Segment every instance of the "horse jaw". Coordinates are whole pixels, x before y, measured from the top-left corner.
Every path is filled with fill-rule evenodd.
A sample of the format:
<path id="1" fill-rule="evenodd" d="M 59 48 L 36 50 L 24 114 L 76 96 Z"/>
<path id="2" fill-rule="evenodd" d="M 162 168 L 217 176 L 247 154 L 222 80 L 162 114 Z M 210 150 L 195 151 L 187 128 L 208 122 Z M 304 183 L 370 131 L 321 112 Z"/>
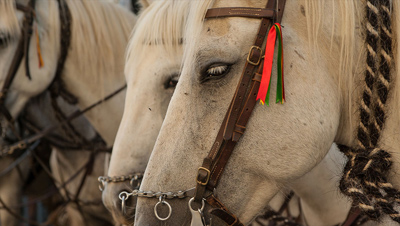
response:
<path id="1" fill-rule="evenodd" d="M 162 47 L 157 45 L 150 45 L 145 47 L 147 53 L 145 59 L 134 59 L 134 62 L 127 61 L 125 72 L 128 86 L 126 100 L 126 105 L 121 123 L 119 127 L 108 172 L 108 176 L 112 177 L 144 172 L 149 158 L 166 113 L 174 88 L 165 88 L 165 84 L 175 75 L 179 75 L 181 61 L 182 59 L 182 46 L 177 46 L 177 56 L 172 58 L 161 51 Z M 133 223 L 136 201 L 129 200 L 128 209 L 126 214 L 122 214 L 121 209 L 121 203 L 118 197 L 119 193 L 123 191 L 130 191 L 133 189 L 129 184 L 129 180 L 124 183 L 108 183 L 103 192 L 103 202 L 107 208 L 111 211 L 114 217 L 118 222 L 126 224 Z M 135 56 L 136 50 L 130 50 L 132 56 Z M 153 62 L 161 62 L 156 64 Z"/>

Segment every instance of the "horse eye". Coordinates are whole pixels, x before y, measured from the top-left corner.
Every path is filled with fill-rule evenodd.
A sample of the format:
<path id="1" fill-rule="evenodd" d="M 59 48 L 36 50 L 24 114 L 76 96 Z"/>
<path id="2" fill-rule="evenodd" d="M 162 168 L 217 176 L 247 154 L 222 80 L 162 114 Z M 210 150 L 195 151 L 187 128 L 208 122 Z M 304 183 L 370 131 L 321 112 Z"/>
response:
<path id="1" fill-rule="evenodd" d="M 206 72 L 203 73 L 201 82 L 204 82 L 213 79 L 219 79 L 223 77 L 230 71 L 231 65 L 227 64 L 213 64 L 204 71 Z"/>
<path id="2" fill-rule="evenodd" d="M 179 76 L 180 75 L 173 75 L 169 77 L 164 84 L 164 88 L 167 89 L 175 89 L 175 88 L 178 82 Z"/>
<path id="3" fill-rule="evenodd" d="M 0 32 L 0 48 L 3 48 L 7 46 L 11 40 L 11 36 L 9 34 L 2 32 Z"/>

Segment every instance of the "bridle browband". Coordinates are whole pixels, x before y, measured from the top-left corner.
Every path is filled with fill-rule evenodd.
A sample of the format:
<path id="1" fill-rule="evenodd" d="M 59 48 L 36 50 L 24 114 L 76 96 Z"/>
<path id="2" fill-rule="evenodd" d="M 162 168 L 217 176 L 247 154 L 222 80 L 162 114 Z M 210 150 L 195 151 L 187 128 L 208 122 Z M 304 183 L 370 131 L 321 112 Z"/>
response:
<path id="1" fill-rule="evenodd" d="M 261 18 L 261 22 L 253 45 L 251 47 L 239 82 L 235 93 L 213 145 L 207 156 L 203 161 L 202 166 L 198 169 L 198 173 L 196 179 L 196 189 L 194 197 L 194 201 L 201 204 L 204 198 L 212 208 L 209 213 L 218 217 L 231 226 L 243 226 L 239 219 L 223 205 L 223 203 L 212 193 L 217 186 L 220 178 L 231 155 L 237 143 L 245 131 L 247 123 L 256 104 L 256 96 L 261 82 L 263 55 L 262 50 L 266 37 L 268 31 L 274 22 L 280 23 L 283 15 L 286 0 L 269 0 L 265 8 L 247 8 L 241 7 L 217 8 L 209 9 L 206 14 L 205 18 L 209 19 L 223 17 L 236 17 Z"/>

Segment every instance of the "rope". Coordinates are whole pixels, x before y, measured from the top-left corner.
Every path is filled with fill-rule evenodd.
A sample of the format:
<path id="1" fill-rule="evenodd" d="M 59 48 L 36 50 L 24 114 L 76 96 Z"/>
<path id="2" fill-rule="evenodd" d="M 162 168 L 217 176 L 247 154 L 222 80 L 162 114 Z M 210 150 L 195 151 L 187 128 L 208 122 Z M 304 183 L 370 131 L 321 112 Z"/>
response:
<path id="1" fill-rule="evenodd" d="M 353 205 L 359 207 L 370 219 L 377 220 L 381 217 L 382 213 L 388 214 L 393 220 L 400 223 L 400 214 L 394 207 L 399 201 L 400 193 L 388 182 L 387 175 L 392 165 L 391 156 L 388 152 L 378 147 L 378 143 L 386 117 L 386 103 L 389 95 L 391 79 L 391 73 L 393 54 L 392 45 L 391 8 L 390 1 L 384 0 L 367 0 L 366 13 L 367 20 L 365 24 L 366 34 L 367 58 L 367 69 L 365 75 L 365 83 L 360 108 L 360 123 L 357 130 L 357 139 L 358 149 L 353 149 L 343 145 L 339 145 L 340 150 L 347 156 L 349 160 L 344 169 L 344 173 L 339 186 L 342 192 L 353 199 Z"/>

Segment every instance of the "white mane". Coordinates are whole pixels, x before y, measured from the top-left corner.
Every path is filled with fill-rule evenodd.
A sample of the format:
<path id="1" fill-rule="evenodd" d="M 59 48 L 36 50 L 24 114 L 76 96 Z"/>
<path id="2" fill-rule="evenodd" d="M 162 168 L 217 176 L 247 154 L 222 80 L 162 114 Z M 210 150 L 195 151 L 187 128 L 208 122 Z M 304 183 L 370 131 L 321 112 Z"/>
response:
<path id="1" fill-rule="evenodd" d="M 8 38 L 16 38 L 20 33 L 20 25 L 17 18 L 16 14 L 15 1 L 13 0 L 1 0 L 0 3 L 0 21 L 1 19 L 0 35 L 7 32 L 10 37 Z"/>
<path id="2" fill-rule="evenodd" d="M 128 37 L 137 18 L 128 11 L 117 5 L 109 2 L 103 2 L 87 0 L 78 1 L 74 0 L 67 1 L 72 17 L 72 33 L 71 46 L 75 46 L 73 51 L 78 51 L 79 59 L 73 59 L 77 64 L 83 66 L 82 70 L 90 74 L 97 74 L 101 77 L 110 73 L 118 76 L 115 70 L 119 62 L 116 62 L 116 56 L 123 56 Z M 78 62 L 85 61 L 85 65 Z"/>
<path id="3" fill-rule="evenodd" d="M 133 66 L 141 63 L 140 59 L 145 59 L 147 47 L 149 45 L 161 45 L 157 50 L 164 54 L 168 54 L 172 58 L 177 55 L 177 47 L 184 42 L 184 31 L 187 17 L 188 17 L 189 6 L 192 2 L 189 0 L 166 0 L 162 1 L 157 1 L 151 4 L 147 9 L 142 12 L 132 33 L 132 36 L 127 49 L 125 73 Z M 151 26 L 155 24 L 158 26 Z"/>
<path id="4" fill-rule="evenodd" d="M 354 86 L 359 84 L 354 84 L 355 77 L 363 79 L 363 74 L 365 70 L 364 63 L 364 50 L 360 52 L 356 51 L 358 45 L 364 45 L 355 41 L 358 36 L 362 35 L 362 26 L 363 12 L 360 12 L 358 5 L 364 3 L 357 1 L 343 1 L 305 0 L 304 8 L 308 34 L 309 44 L 316 49 L 324 45 L 328 47 L 326 55 L 329 56 L 334 52 L 340 56 L 340 64 L 337 70 L 339 81 L 339 86 L 348 99 L 352 100 Z M 206 0 L 202 1 L 193 1 L 191 7 L 187 24 L 186 35 L 187 39 L 191 40 L 195 43 L 199 36 L 204 20 L 204 16 L 208 8 L 213 5 L 213 0 Z M 322 35 L 320 33 L 324 24 L 330 24 L 331 36 L 331 40 L 321 40 Z M 186 47 L 184 59 L 194 60 L 192 45 Z M 324 14 L 326 7 L 332 10 L 332 18 L 327 18 Z M 400 99 L 400 90 L 395 88 L 394 95 Z M 396 31 L 399 25 L 397 16 L 393 26 Z M 332 48 L 334 41 L 339 50 Z M 350 105 L 348 107 L 349 112 L 354 112 Z M 185 64 L 192 64 L 195 62 L 185 62 Z M 395 7 L 399 2 L 394 1 Z"/>

